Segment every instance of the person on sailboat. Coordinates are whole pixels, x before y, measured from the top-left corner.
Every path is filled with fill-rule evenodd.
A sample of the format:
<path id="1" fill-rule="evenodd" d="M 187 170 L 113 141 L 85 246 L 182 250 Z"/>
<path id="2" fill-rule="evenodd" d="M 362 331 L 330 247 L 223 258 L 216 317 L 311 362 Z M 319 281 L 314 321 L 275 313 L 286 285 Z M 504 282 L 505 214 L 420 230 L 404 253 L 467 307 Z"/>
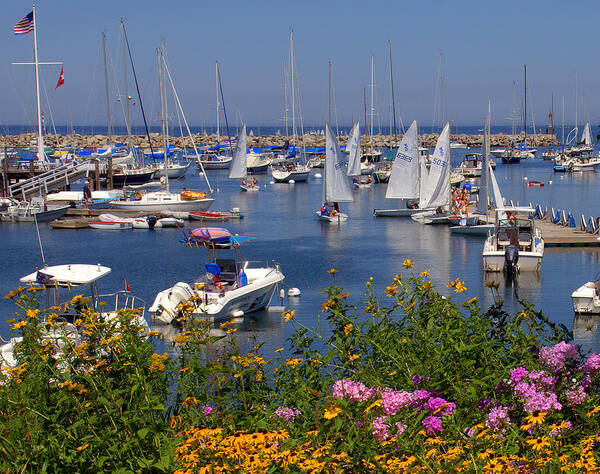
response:
<path id="1" fill-rule="evenodd" d="M 320 210 L 322 216 L 329 216 L 329 210 L 327 204 L 328 203 L 323 203 L 323 205 Z"/>

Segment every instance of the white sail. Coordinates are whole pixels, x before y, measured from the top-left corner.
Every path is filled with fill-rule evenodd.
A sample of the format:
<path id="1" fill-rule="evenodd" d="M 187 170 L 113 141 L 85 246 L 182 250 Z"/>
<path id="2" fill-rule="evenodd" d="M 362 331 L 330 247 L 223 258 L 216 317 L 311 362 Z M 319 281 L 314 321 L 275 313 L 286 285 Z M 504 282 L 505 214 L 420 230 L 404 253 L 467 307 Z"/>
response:
<path id="1" fill-rule="evenodd" d="M 353 126 L 350 136 L 347 143 L 346 149 L 348 153 L 348 165 L 347 176 L 357 176 L 361 175 L 360 158 L 360 125 L 357 121 Z"/>
<path id="2" fill-rule="evenodd" d="M 247 150 L 246 125 L 244 124 L 238 139 L 237 145 L 234 152 L 229 174 L 229 179 L 244 179 L 247 175 L 247 156 L 246 158 Z"/>
<path id="3" fill-rule="evenodd" d="M 448 121 L 439 137 L 431 160 L 430 169 L 425 181 L 422 192 L 420 207 L 425 208 L 443 206 L 449 204 L 450 192 L 450 154 L 449 123 Z"/>
<path id="4" fill-rule="evenodd" d="M 343 164 L 344 160 L 336 138 L 330 126 L 326 122 L 326 152 L 325 175 L 325 200 L 328 202 L 352 202 L 353 199 L 344 168 Z"/>
<path id="5" fill-rule="evenodd" d="M 413 121 L 409 129 L 404 135 L 396 154 L 386 191 L 386 199 L 418 199 L 420 190 L 419 173 L 418 137 L 417 136 L 417 122 Z"/>
<path id="6" fill-rule="evenodd" d="M 489 163 L 487 163 L 488 169 L 489 174 L 492 187 L 494 200 L 496 208 L 500 208 L 504 207 L 504 201 L 499 188 L 494 172 Z M 499 213 L 499 218 L 505 219 L 507 215 L 503 212 Z"/>
<path id="7" fill-rule="evenodd" d="M 582 142 L 587 146 L 591 146 L 593 143 L 591 133 L 591 129 L 590 124 L 591 123 L 587 122 L 584 129 L 582 136 Z"/>

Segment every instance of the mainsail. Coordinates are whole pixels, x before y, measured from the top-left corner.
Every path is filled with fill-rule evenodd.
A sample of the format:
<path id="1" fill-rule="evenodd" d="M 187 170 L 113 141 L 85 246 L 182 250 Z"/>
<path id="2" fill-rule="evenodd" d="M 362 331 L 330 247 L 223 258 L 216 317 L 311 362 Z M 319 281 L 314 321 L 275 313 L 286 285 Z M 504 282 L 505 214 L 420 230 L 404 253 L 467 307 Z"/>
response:
<path id="1" fill-rule="evenodd" d="M 325 175 L 325 200 L 328 202 L 353 202 L 352 194 L 349 186 L 344 168 L 344 159 L 338 143 L 329 124 L 330 123 L 326 123 L 326 152 Z"/>
<path id="2" fill-rule="evenodd" d="M 417 136 L 417 122 L 414 120 L 409 129 L 404 135 L 396 154 L 386 191 L 386 199 L 418 199 L 420 190 L 419 175 L 418 137 Z"/>
<path id="3" fill-rule="evenodd" d="M 450 156 L 449 123 L 448 121 L 438 139 L 434 153 L 432 157 L 429 172 L 426 177 L 422 190 L 420 207 L 423 208 L 443 206 L 449 204 L 450 192 Z"/>
<path id="4" fill-rule="evenodd" d="M 347 176 L 358 176 L 361 174 L 360 159 L 360 126 L 359 121 L 353 125 L 350 137 L 347 143 L 346 149 L 348 153 L 348 165 Z"/>
<path id="5" fill-rule="evenodd" d="M 590 123 L 588 122 L 587 122 L 584 129 L 582 136 L 582 141 L 586 146 L 590 146 L 594 144 L 592 140 Z"/>
<path id="6" fill-rule="evenodd" d="M 229 174 L 229 179 L 244 179 L 247 175 L 247 164 L 246 160 L 247 148 L 246 127 L 245 123 L 238 138 L 237 145 L 234 152 Z"/>

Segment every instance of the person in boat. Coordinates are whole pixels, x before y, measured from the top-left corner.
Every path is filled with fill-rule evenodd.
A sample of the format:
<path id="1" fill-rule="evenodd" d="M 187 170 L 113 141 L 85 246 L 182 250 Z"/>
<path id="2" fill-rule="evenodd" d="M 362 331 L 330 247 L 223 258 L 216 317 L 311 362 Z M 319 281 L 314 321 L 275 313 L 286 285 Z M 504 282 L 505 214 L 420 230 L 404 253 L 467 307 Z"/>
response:
<path id="1" fill-rule="evenodd" d="M 83 197 L 86 211 L 87 210 L 89 209 L 89 204 L 92 200 L 92 195 L 89 181 L 86 181 L 84 185 L 83 192 Z"/>
<path id="2" fill-rule="evenodd" d="M 329 210 L 327 204 L 328 203 L 323 203 L 323 204 L 320 210 L 321 214 L 321 216 L 329 216 Z"/>
<path id="3" fill-rule="evenodd" d="M 359 183 L 359 179 L 356 177 L 353 178 L 353 183 L 354 185 L 358 185 Z"/>
<path id="4" fill-rule="evenodd" d="M 417 209 L 418 207 L 417 203 L 413 200 L 408 200 L 406 204 L 407 209 Z"/>
<path id="5" fill-rule="evenodd" d="M 339 207 L 340 206 L 336 203 L 334 203 L 333 207 L 334 208 L 330 211 L 329 216 L 335 216 L 339 214 L 340 214 Z"/>

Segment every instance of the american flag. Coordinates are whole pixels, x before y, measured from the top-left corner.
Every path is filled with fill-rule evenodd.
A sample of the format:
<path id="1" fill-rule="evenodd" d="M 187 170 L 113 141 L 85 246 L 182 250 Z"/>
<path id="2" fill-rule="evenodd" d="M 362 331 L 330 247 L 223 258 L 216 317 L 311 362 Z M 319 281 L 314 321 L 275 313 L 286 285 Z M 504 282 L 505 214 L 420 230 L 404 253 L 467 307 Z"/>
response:
<path id="1" fill-rule="evenodd" d="M 34 30 L 33 11 L 32 11 L 18 22 L 14 25 L 14 34 L 17 35 L 26 34 Z"/>

